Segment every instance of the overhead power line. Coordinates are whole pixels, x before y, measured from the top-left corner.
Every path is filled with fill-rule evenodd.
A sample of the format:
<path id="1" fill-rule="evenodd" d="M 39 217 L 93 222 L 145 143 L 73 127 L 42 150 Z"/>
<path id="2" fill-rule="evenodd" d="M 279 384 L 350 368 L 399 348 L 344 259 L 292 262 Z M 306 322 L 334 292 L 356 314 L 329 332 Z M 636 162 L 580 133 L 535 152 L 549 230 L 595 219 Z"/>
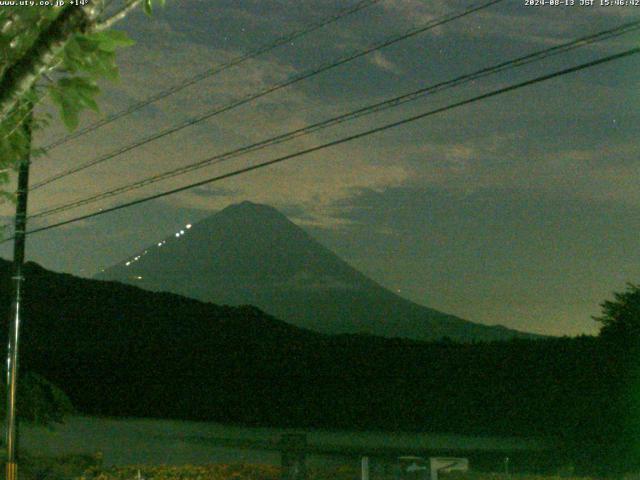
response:
<path id="1" fill-rule="evenodd" d="M 300 29 L 279 37 L 272 42 L 259 47 L 224 63 L 213 67 L 181 81 L 180 83 L 163 90 L 110 115 L 75 132 L 62 137 L 46 145 L 43 149 L 48 151 L 133 113 L 149 105 L 185 89 L 193 85 L 233 67 L 264 54 L 324 27 L 341 19 L 356 13 L 382 1 L 380 0 L 362 0 L 354 5 L 306 26 Z"/>
<path id="2" fill-rule="evenodd" d="M 174 94 L 199 82 L 256 57 L 303 36 L 313 32 L 325 26 L 373 5 L 382 0 L 364 0 L 351 7 L 311 24 L 300 30 L 292 32 L 277 39 L 271 43 L 234 58 L 227 62 L 204 71 L 194 76 L 188 78 L 175 85 L 148 97 L 118 112 L 112 114 L 75 132 L 62 137 L 41 148 L 41 152 L 47 152 L 55 148 L 126 116 L 162 99 Z M 17 128 L 24 122 L 23 118 L 17 124 Z M 30 114 L 34 106 L 26 113 Z"/>
<path id="3" fill-rule="evenodd" d="M 509 92 L 525 87 L 553 79 L 562 76 L 640 53 L 640 48 L 632 48 L 617 54 L 607 56 L 589 62 L 524 81 L 442 107 L 425 112 L 336 140 L 260 163 L 239 169 L 180 187 L 145 197 L 122 204 L 28 231 L 28 234 L 38 233 L 119 210 L 201 186 L 243 174 L 315 152 L 407 124 L 425 118 Z"/>
<path id="4" fill-rule="evenodd" d="M 37 212 L 31 215 L 31 219 L 45 217 L 119 195 L 177 176 L 272 146 L 342 123 L 391 108 L 452 88 L 459 86 L 484 77 L 519 67 L 590 44 L 622 35 L 640 29 L 640 19 L 617 27 L 585 36 L 563 44 L 541 50 L 443 82 L 432 85 L 380 102 L 304 127 L 239 148 L 184 166 L 151 176 L 144 179 L 75 201 Z"/>
<path id="5" fill-rule="evenodd" d="M 66 170 L 34 184 L 30 187 L 32 191 L 93 166 L 99 164 L 151 142 L 202 122 L 220 114 L 317 75 L 404 40 L 489 7 L 505 0 L 492 0 L 482 4 L 468 8 L 461 12 L 450 14 L 409 30 L 403 33 L 381 41 L 363 49 L 309 71 L 292 77 L 255 93 L 250 94 L 242 98 L 216 108 L 206 113 L 185 121 L 177 125 L 152 134 L 142 139 L 92 160 Z"/>

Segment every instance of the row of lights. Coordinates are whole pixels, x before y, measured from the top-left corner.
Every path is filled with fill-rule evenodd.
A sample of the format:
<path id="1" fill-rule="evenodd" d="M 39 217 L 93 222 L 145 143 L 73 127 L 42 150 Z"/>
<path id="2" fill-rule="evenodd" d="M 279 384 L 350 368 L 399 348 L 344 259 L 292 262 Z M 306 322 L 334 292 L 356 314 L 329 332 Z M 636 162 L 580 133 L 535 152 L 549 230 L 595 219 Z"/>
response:
<path id="1" fill-rule="evenodd" d="M 131 260 L 126 262 L 126 264 L 124 265 L 128 266 L 133 263 L 137 261 L 142 257 L 140 256 L 146 255 L 148 252 L 146 249 L 142 254 L 135 257 Z"/>
<path id="2" fill-rule="evenodd" d="M 129 266 L 133 263 L 137 262 L 142 256 L 147 254 L 149 250 L 145 250 L 142 254 L 135 257 L 131 260 L 127 261 L 124 266 Z M 181 229 L 180 231 L 175 233 L 175 237 L 180 237 L 186 233 L 185 230 Z M 162 247 L 165 243 L 166 245 L 166 240 L 157 243 L 157 247 Z M 188 224 L 184 226 L 187 230 L 192 228 L 192 224 Z"/>
<path id="3" fill-rule="evenodd" d="M 178 237 L 179 237 L 185 234 L 185 230 L 180 230 L 180 231 L 175 233 L 175 236 Z M 185 227 L 186 229 L 190 229 L 192 226 L 191 224 L 187 224 Z"/>

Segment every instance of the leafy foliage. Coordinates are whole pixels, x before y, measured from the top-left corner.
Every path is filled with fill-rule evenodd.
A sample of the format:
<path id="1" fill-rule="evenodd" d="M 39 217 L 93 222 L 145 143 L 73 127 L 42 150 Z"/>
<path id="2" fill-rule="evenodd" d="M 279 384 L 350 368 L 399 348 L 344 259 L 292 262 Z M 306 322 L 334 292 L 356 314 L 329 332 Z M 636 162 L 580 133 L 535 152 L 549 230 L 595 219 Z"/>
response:
<path id="1" fill-rule="evenodd" d="M 42 8 L 19 6 L 5 7 L 0 11 L 0 46 L 1 74 L 18 61 L 33 44 L 37 39 L 40 32 L 47 28 L 56 17 L 61 13 L 61 9 L 49 8 Z"/>
<path id="2" fill-rule="evenodd" d="M 70 129 L 78 127 L 80 114 L 85 108 L 98 112 L 97 96 L 101 93 L 97 83 L 102 79 L 117 80 L 119 76 L 116 60 L 116 52 L 119 48 L 131 46 L 133 42 L 124 32 L 112 30 L 94 31 L 91 24 L 82 31 L 74 32 L 59 53 L 47 58 L 46 70 L 40 77 L 32 90 L 21 97 L 17 107 L 0 121 L 0 195 L 8 197 L 1 187 L 9 181 L 9 170 L 15 168 L 18 162 L 26 155 L 25 150 L 30 144 L 29 139 L 31 132 L 47 125 L 47 118 L 37 117 L 31 120 L 30 111 L 48 97 L 58 108 L 63 123 Z M 33 54 L 32 47 L 46 41 L 45 32 L 68 8 L 78 8 L 67 4 L 67 7 L 30 7 L 24 6 L 4 7 L 0 12 L 0 79 L 11 76 L 17 65 Z M 154 4 L 163 5 L 165 0 L 145 0 L 143 4 L 146 12 L 150 13 Z M 55 72 L 57 79 L 49 77 Z M 21 127 L 28 122 L 26 129 Z"/>
<path id="3" fill-rule="evenodd" d="M 601 324 L 600 339 L 603 350 L 607 352 L 603 366 L 612 385 L 609 391 L 612 414 L 608 415 L 608 430 L 605 445 L 612 450 L 612 457 L 617 458 L 619 463 L 633 461 L 637 463 L 640 458 L 640 389 L 640 285 L 628 283 L 626 291 L 614 293 L 614 299 L 601 303 L 602 315 L 593 318 Z"/>
<path id="4" fill-rule="evenodd" d="M 143 7 L 144 11 L 147 15 L 151 15 L 152 14 L 153 6 L 153 0 L 144 0 Z M 165 3 L 165 0 L 158 0 L 158 4 L 163 7 Z"/>
<path id="5" fill-rule="evenodd" d="M 68 480 L 82 478 L 88 478 L 88 475 L 100 469 L 102 462 L 102 454 L 80 454 L 62 455 L 53 457 L 34 454 L 21 448 L 20 456 L 19 460 L 20 464 L 20 478 L 26 480 Z M 4 462 L 6 458 L 5 452 L 0 452 L 0 461 Z"/>
<path id="6" fill-rule="evenodd" d="M 628 284 L 625 292 L 614 293 L 614 301 L 607 300 L 601 304 L 603 315 L 594 319 L 602 324 L 600 333 L 603 337 L 607 337 L 636 342 L 640 341 L 640 285 Z"/>
<path id="7" fill-rule="evenodd" d="M 82 109 L 89 108 L 96 112 L 100 111 L 94 98 L 99 92 L 99 88 L 91 80 L 81 77 L 75 77 L 73 78 L 64 78 L 58 81 L 54 88 L 51 88 L 51 99 L 59 106 L 61 116 L 65 125 L 71 128 L 75 128 L 79 122 L 79 114 Z"/>
<path id="8" fill-rule="evenodd" d="M 114 81 L 119 79 L 119 72 L 116 63 L 116 49 L 129 46 L 134 43 L 124 32 L 116 31 L 106 31 L 87 35 L 77 34 L 67 45 L 61 55 L 60 62 L 61 68 L 74 75 L 64 77 L 48 87 L 52 101 L 59 107 L 61 117 L 65 125 L 70 129 L 75 129 L 79 122 L 79 113 L 86 108 L 99 112 L 98 106 L 95 99 L 100 92 L 95 80 L 102 78 L 106 78 Z"/>
<path id="9" fill-rule="evenodd" d="M 25 153 L 29 151 L 31 142 L 31 129 L 27 126 L 30 114 L 28 103 L 23 103 L 20 107 L 12 111 L 6 122 L 0 123 L 0 186 L 8 183 L 10 179 L 10 172 L 12 168 L 15 168 L 24 157 Z M 31 92 L 27 100 L 33 105 L 37 100 L 35 92 Z M 0 188 L 0 197 L 5 199 L 13 197 L 9 193 Z"/>
<path id="10" fill-rule="evenodd" d="M 21 378 L 18 384 L 18 394 L 17 403 L 19 406 L 18 411 L 18 415 L 20 419 L 29 423 L 41 425 L 50 425 L 54 423 L 61 423 L 66 415 L 74 412 L 74 409 L 67 395 L 58 387 L 38 374 L 29 372 Z M 4 417 L 6 406 L 4 402 L 0 402 L 0 416 Z M 5 385 L 4 380 L 1 385 L 2 398 L 4 399 Z"/>

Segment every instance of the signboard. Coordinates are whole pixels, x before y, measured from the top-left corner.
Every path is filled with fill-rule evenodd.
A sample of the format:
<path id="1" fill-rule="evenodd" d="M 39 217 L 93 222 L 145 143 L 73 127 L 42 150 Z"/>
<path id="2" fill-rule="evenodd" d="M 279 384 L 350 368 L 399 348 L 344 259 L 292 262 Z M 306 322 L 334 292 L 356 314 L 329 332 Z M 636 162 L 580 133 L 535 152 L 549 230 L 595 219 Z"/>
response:
<path id="1" fill-rule="evenodd" d="M 438 474 L 454 471 L 468 471 L 469 467 L 469 462 L 467 458 L 441 457 L 432 457 L 430 460 L 430 480 L 438 480 Z"/>
<path id="2" fill-rule="evenodd" d="M 398 457 L 398 460 L 400 465 L 401 479 L 406 480 L 424 480 L 428 479 L 429 469 L 428 462 L 424 457 L 410 456 Z"/>

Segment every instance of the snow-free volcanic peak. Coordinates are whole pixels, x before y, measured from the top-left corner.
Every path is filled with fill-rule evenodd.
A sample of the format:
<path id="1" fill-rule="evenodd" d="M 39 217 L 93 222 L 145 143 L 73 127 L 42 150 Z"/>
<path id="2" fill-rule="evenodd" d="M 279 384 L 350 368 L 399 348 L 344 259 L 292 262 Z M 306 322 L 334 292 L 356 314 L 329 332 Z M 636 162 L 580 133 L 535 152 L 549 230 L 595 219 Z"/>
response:
<path id="1" fill-rule="evenodd" d="M 287 322 L 326 333 L 364 333 L 385 336 L 429 340 L 445 337 L 462 340 L 498 339 L 527 335 L 501 327 L 476 324 L 409 301 L 384 288 L 355 269 L 326 248 L 272 207 L 249 202 L 232 205 L 193 225 L 186 225 L 142 251 L 100 273 L 96 278 L 133 284 L 153 291 L 167 291 L 214 303 L 235 305 L 248 304 L 254 305 Z"/>

